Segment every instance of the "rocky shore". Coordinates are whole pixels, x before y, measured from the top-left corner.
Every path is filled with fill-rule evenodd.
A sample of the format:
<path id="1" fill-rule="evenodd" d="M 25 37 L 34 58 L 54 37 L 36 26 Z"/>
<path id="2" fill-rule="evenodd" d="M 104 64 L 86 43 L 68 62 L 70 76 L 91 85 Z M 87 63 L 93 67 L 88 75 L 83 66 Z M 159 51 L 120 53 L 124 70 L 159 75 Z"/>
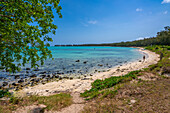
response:
<path id="1" fill-rule="evenodd" d="M 89 75 L 85 75 L 80 78 L 66 77 L 62 77 L 57 74 L 45 75 L 45 73 L 42 73 L 42 78 L 40 78 L 32 76 L 33 77 L 29 80 L 29 84 L 25 84 L 25 81 L 21 79 L 18 84 L 15 84 L 17 88 L 9 90 L 15 93 L 15 95 L 19 96 L 36 95 L 43 95 L 45 96 L 55 94 L 61 92 L 69 92 L 76 93 L 76 92 L 80 93 L 91 88 L 91 84 L 94 80 L 98 79 L 102 79 L 107 78 L 111 76 L 121 76 L 131 71 L 138 70 L 146 67 L 152 64 L 156 64 L 159 59 L 159 56 L 153 52 L 139 48 L 139 51 L 143 53 L 146 57 L 145 61 L 143 61 L 143 59 L 133 62 L 123 62 L 125 63 L 107 70 L 99 71 L 98 70 L 93 74 Z M 26 85 L 22 87 L 22 83 Z M 81 62 L 77 60 L 76 62 Z M 88 62 L 84 62 L 82 63 L 86 63 Z M 45 78 L 47 79 L 43 79 L 43 77 Z M 21 89 L 23 90 L 18 90 Z M 17 90 L 19 91 L 14 91 Z"/>

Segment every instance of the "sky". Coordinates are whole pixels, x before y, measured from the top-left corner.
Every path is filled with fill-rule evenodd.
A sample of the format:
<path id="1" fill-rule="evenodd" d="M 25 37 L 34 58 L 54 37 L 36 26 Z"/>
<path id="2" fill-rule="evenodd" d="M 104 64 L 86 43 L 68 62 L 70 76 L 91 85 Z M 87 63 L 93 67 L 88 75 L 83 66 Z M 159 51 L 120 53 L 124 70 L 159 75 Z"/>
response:
<path id="1" fill-rule="evenodd" d="M 87 44 L 108 43 L 112 43 L 124 41 L 129 41 L 141 39 L 145 37 L 151 37 L 156 36 L 157 32 L 163 30 L 165 26 L 170 26 L 170 0 L 61 0 L 60 4 L 62 8 L 61 12 L 64 18 L 59 19 L 56 13 L 55 15 L 54 22 L 58 27 L 56 31 L 56 35 L 49 34 L 53 39 L 53 43 L 50 45 L 61 44 Z"/>

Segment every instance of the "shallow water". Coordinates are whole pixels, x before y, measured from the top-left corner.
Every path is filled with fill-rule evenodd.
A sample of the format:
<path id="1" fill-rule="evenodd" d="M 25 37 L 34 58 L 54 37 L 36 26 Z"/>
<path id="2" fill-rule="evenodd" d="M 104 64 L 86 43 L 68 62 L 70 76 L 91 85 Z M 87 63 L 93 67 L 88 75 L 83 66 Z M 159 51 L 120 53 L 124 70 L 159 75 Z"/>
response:
<path id="1" fill-rule="evenodd" d="M 32 69 L 30 70 L 25 68 L 30 68 L 30 64 L 27 64 L 26 67 L 22 67 L 22 71 L 14 74 L 11 74 L 2 70 L 0 72 L 0 77 L 1 81 L 13 81 L 15 77 L 14 75 L 19 75 L 19 78 L 28 78 L 32 75 L 34 75 L 39 76 L 43 74 L 49 75 L 49 76 L 53 74 L 63 76 L 67 76 L 78 77 L 86 75 L 87 76 L 94 74 L 95 72 L 106 71 L 110 68 L 114 67 L 115 66 L 120 65 L 124 63 L 129 62 L 140 59 L 142 58 L 142 54 L 135 48 L 121 47 L 49 47 L 49 48 L 52 52 L 52 53 L 54 60 L 49 59 L 45 61 L 45 64 L 37 69 Z"/>

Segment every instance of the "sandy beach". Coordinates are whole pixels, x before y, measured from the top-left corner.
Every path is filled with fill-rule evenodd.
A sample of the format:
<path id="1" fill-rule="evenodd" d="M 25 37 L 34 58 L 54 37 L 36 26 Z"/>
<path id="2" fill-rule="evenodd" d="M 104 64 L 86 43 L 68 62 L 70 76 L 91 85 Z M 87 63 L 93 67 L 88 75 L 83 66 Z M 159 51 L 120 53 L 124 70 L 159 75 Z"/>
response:
<path id="1" fill-rule="evenodd" d="M 87 78 L 81 79 L 74 79 L 72 80 L 64 79 L 57 82 L 52 82 L 44 84 L 40 84 L 33 87 L 24 88 L 24 89 L 14 93 L 19 96 L 34 95 L 46 96 L 62 92 L 79 93 L 81 93 L 91 88 L 91 83 L 97 79 L 102 79 L 107 78 L 113 76 L 121 76 L 126 74 L 131 71 L 138 70 L 148 67 L 149 65 L 157 63 L 159 59 L 159 55 L 158 55 L 153 52 L 146 50 L 142 49 L 144 48 L 139 48 L 138 51 L 142 52 L 146 57 L 145 61 L 143 61 L 143 59 L 137 61 L 131 62 L 129 62 L 125 64 L 117 66 L 113 68 L 106 72 L 96 73 L 95 75 L 86 77 Z"/>

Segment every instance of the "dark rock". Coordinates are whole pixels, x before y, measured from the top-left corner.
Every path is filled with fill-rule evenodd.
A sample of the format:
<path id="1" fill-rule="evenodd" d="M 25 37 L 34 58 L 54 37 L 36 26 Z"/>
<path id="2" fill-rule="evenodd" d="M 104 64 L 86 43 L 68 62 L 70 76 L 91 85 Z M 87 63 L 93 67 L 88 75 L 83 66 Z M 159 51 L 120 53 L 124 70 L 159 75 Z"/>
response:
<path id="1" fill-rule="evenodd" d="M 61 76 L 55 75 L 55 78 L 59 78 Z"/>
<path id="2" fill-rule="evenodd" d="M 36 77 L 36 74 L 34 74 L 29 77 Z"/>
<path id="3" fill-rule="evenodd" d="M 38 67 L 37 69 L 32 70 L 34 71 L 39 71 Z"/>
<path id="4" fill-rule="evenodd" d="M 34 82 L 36 80 L 34 79 L 29 80 Z"/>
<path id="5" fill-rule="evenodd" d="M 65 77 L 67 76 L 63 77 L 65 79 L 69 79 L 69 77 Z"/>
<path id="6" fill-rule="evenodd" d="M 31 70 L 31 68 L 26 68 L 26 70 Z"/>
<path id="7" fill-rule="evenodd" d="M 43 78 L 45 78 L 47 76 L 43 74 L 43 75 L 40 76 Z"/>
<path id="8" fill-rule="evenodd" d="M 57 72 L 57 74 L 61 75 L 63 73 Z"/>
<path id="9" fill-rule="evenodd" d="M 139 62 L 142 62 L 140 59 Z"/>
<path id="10" fill-rule="evenodd" d="M 8 82 L 3 82 L 3 84 L 2 82 L 3 86 L 7 86 L 8 84 Z"/>
<path id="11" fill-rule="evenodd" d="M 120 71 L 120 69 L 115 70 L 118 71 Z"/>
<path id="12" fill-rule="evenodd" d="M 17 85 L 15 82 L 11 84 L 14 86 L 18 86 Z"/>
<path id="13" fill-rule="evenodd" d="M 60 77 L 59 76 L 59 80 L 62 80 L 64 78 Z"/>
<path id="14" fill-rule="evenodd" d="M 70 80 L 74 79 L 72 78 L 74 77 L 70 77 Z"/>
<path id="15" fill-rule="evenodd" d="M 39 81 L 40 83 L 40 79 L 38 78 L 34 81 L 38 83 Z"/>
<path id="16" fill-rule="evenodd" d="M 4 77 L 0 77 L 0 79 L 4 79 Z"/>
<path id="17" fill-rule="evenodd" d="M 21 79 L 17 82 L 20 83 L 25 82 L 23 81 L 25 80 Z"/>
<path id="18" fill-rule="evenodd" d="M 20 77 L 20 75 L 15 75 L 14 77 L 15 79 L 19 79 Z"/>
<path id="19" fill-rule="evenodd" d="M 83 80 L 90 80 L 90 78 L 82 78 L 84 79 L 80 79 Z"/>
<path id="20" fill-rule="evenodd" d="M 47 72 L 45 71 L 41 72 L 38 74 L 45 74 Z"/>
<path id="21" fill-rule="evenodd" d="M 103 65 L 102 64 L 98 64 L 98 66 L 102 67 Z"/>
<path id="22" fill-rule="evenodd" d="M 49 78 L 52 76 L 48 75 L 46 76 Z"/>
<path id="23" fill-rule="evenodd" d="M 80 62 L 80 60 L 76 60 L 75 62 Z"/>
<path id="24" fill-rule="evenodd" d="M 88 62 L 86 61 L 82 62 L 85 64 Z"/>

